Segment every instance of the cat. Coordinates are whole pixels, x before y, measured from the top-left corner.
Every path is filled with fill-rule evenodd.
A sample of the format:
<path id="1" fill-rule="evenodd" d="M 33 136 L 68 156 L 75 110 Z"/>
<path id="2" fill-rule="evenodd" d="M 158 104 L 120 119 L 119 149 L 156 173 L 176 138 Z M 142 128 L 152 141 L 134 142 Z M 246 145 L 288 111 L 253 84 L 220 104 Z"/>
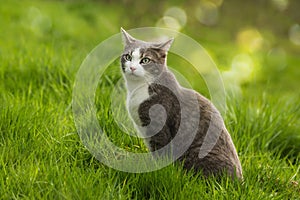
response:
<path id="1" fill-rule="evenodd" d="M 219 112 L 211 102 L 203 96 L 193 90 L 184 88 L 180 85 L 171 71 L 167 68 L 167 54 L 174 39 L 170 39 L 164 42 L 148 42 L 136 39 L 121 28 L 122 37 L 124 45 L 124 50 L 120 58 L 122 75 L 125 80 L 127 92 L 127 98 L 126 103 L 129 114 L 140 136 L 144 138 L 145 143 L 151 152 L 159 152 L 157 156 L 171 153 L 175 155 L 177 161 L 182 162 L 184 169 L 188 170 L 201 171 L 204 177 L 213 176 L 219 177 L 224 173 L 233 178 L 243 179 L 242 168 L 235 147 Z M 208 133 L 217 138 L 214 145 L 211 149 L 204 157 L 199 156 L 200 150 Z M 179 131 L 181 135 L 177 138 Z M 177 137 L 176 141 L 172 141 Z M 210 126 L 214 128 L 209 129 Z"/>

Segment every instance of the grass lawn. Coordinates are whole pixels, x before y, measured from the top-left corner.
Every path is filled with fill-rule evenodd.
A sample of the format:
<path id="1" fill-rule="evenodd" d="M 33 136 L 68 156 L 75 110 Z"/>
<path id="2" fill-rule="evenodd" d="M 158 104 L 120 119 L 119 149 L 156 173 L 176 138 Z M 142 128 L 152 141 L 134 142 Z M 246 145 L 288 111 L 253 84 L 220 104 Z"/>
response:
<path id="1" fill-rule="evenodd" d="M 145 8 L 156 9 L 154 5 L 128 1 L 128 6 L 125 10 L 122 5 L 112 1 L 43 1 L 13 0 L 5 2 L 0 1 L 0 176 L 0 199 L 235 199 L 300 199 L 300 124 L 299 83 L 300 47 L 290 42 L 287 32 L 299 17 L 291 1 L 289 13 L 274 15 L 274 7 L 266 9 L 259 19 L 244 16 L 256 16 L 258 12 L 253 4 L 249 3 L 247 12 L 238 4 L 223 2 L 218 25 L 210 26 L 203 26 L 191 15 L 195 2 L 174 1 L 173 3 L 158 3 L 157 15 L 141 19 L 145 14 Z M 180 6 L 186 11 L 188 20 L 181 31 L 192 37 L 205 47 L 221 71 L 228 94 L 225 121 L 239 154 L 244 172 L 244 182 L 233 181 L 225 177 L 217 182 L 214 178 L 204 179 L 186 172 L 178 165 L 171 165 L 160 170 L 147 173 L 128 173 L 109 168 L 94 158 L 84 146 L 77 133 L 74 123 L 71 103 L 73 86 L 77 72 L 82 62 L 91 50 L 102 41 L 112 35 L 118 33 L 121 26 L 127 29 L 142 26 L 154 26 L 167 8 L 175 5 Z M 112 88 L 121 76 L 117 60 L 106 72 L 105 76 L 100 80 L 95 101 L 98 109 L 99 122 L 116 145 L 130 151 L 145 152 L 146 148 L 139 138 L 131 137 L 122 132 L 113 119 L 110 98 Z M 178 71 L 186 75 L 193 87 L 207 95 L 203 81 L 179 68 Z M 251 46 L 247 41 L 254 37 L 254 41 L 262 41 L 259 46 Z M 127 13 L 135 5 L 140 7 L 136 13 Z M 170 54 L 170 64 L 176 65 L 176 57 Z M 235 73 L 249 75 L 237 81 Z M 273 15 L 274 21 L 278 19 L 279 26 L 271 20 Z M 251 74 L 248 70 L 247 66 L 251 66 Z"/>

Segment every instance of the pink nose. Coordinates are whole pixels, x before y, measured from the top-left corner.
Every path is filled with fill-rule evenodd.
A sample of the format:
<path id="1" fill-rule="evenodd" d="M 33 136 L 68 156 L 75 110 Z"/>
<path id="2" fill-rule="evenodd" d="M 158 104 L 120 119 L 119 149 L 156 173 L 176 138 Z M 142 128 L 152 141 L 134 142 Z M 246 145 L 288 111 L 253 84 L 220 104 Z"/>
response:
<path id="1" fill-rule="evenodd" d="M 134 67 L 130 67 L 130 69 L 132 72 L 136 70 L 136 68 Z"/>

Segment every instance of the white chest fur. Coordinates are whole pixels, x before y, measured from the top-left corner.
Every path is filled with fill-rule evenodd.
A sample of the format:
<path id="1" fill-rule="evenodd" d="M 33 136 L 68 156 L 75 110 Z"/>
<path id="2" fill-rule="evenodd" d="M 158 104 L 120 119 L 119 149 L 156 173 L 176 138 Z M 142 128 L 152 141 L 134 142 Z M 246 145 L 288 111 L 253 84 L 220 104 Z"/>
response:
<path id="1" fill-rule="evenodd" d="M 149 98 L 148 88 L 148 84 L 144 83 L 142 84 L 141 84 L 137 87 L 131 91 L 128 91 L 127 98 L 127 107 L 130 114 L 133 120 L 136 124 L 136 125 L 140 125 L 140 121 L 138 113 L 138 109 L 141 103 L 145 101 L 145 100 Z"/>

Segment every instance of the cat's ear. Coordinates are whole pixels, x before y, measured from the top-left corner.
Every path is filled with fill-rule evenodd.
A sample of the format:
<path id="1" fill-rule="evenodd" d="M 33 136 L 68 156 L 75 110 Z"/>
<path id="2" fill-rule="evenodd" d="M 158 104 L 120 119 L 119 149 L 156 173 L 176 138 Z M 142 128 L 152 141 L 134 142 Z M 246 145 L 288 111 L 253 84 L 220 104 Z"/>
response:
<path id="1" fill-rule="evenodd" d="M 134 38 L 130 35 L 121 27 L 122 38 L 124 45 L 127 45 L 132 43 L 137 39 Z"/>
<path id="2" fill-rule="evenodd" d="M 167 52 L 170 48 L 174 40 L 174 38 L 172 38 L 170 39 L 165 42 L 154 44 L 154 47 L 160 49 L 161 49 Z"/>

